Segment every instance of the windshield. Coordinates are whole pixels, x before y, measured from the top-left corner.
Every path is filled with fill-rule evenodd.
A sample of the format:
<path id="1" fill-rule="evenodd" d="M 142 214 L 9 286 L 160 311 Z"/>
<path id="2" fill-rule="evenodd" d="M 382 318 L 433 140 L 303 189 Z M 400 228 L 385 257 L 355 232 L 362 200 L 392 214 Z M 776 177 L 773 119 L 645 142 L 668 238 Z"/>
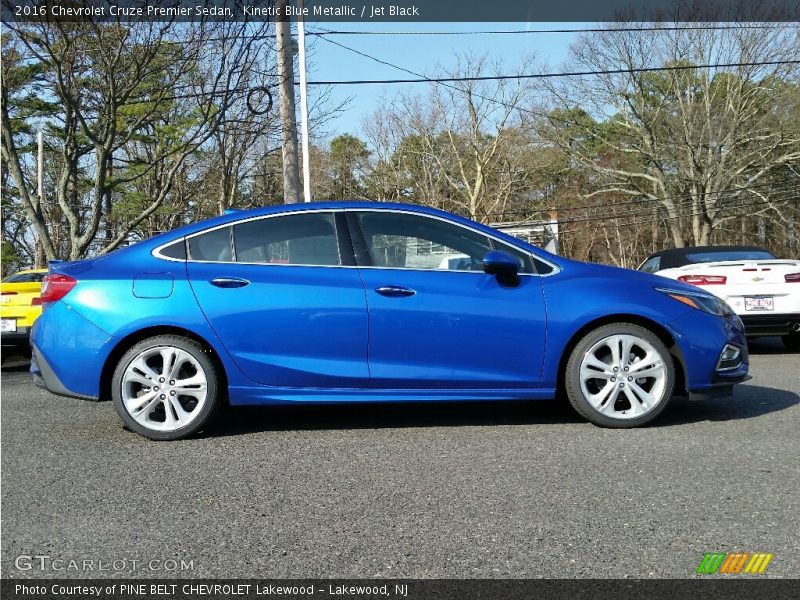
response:
<path id="1" fill-rule="evenodd" d="M 729 251 L 714 251 L 691 253 L 686 254 L 687 260 L 692 263 L 701 263 L 725 261 L 775 259 L 775 256 L 766 251 L 760 250 L 731 250 Z"/>

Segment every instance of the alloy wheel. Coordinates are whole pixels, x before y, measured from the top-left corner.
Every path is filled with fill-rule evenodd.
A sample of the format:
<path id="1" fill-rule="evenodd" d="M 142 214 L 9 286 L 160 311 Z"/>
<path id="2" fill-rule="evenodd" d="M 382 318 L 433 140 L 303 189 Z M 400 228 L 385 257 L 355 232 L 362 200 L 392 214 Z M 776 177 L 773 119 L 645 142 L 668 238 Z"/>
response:
<path id="1" fill-rule="evenodd" d="M 143 427 L 151 430 L 169 432 L 183 428 L 191 423 L 201 414 L 208 397 L 208 383 L 206 374 L 200 362 L 189 352 L 175 346 L 156 346 L 143 351 L 134 357 L 124 371 L 121 382 L 122 403 L 130 416 Z"/>
<path id="2" fill-rule="evenodd" d="M 587 402 L 600 414 L 615 419 L 630 419 L 639 418 L 651 412 L 664 400 L 667 383 L 667 371 L 664 357 L 650 342 L 638 336 L 627 334 L 616 334 L 604 338 L 592 345 L 582 358 L 579 369 L 580 387 Z"/>

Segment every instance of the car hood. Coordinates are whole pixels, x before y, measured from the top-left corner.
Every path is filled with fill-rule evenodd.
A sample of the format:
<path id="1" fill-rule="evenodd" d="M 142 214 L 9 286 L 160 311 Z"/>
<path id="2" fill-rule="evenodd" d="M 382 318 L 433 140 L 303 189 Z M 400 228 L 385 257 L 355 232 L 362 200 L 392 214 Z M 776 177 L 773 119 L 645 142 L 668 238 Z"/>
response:
<path id="1" fill-rule="evenodd" d="M 695 286 L 650 273 L 629 269 L 614 266 L 583 262 L 559 257 L 558 263 L 565 275 L 570 276 L 574 274 L 581 277 L 592 276 L 610 279 L 622 285 L 637 285 L 655 288 L 666 288 L 696 293 L 704 291 Z"/>

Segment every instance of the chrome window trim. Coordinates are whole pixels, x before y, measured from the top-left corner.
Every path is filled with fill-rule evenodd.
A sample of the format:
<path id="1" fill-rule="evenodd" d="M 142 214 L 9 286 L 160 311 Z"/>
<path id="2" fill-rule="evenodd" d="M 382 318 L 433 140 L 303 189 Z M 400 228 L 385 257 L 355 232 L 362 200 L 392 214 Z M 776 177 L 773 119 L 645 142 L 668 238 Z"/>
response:
<path id="1" fill-rule="evenodd" d="M 500 243 L 513 246 L 521 252 L 536 260 L 543 262 L 553 270 L 549 273 L 520 273 L 519 276 L 549 277 L 562 271 L 559 266 L 529 251 L 496 236 L 453 221 L 438 215 L 432 215 L 411 210 L 368 208 L 326 208 L 297 210 L 266 215 L 259 215 L 218 225 L 183 237 L 171 240 L 153 249 L 151 255 L 162 260 L 185 263 L 224 264 L 258 265 L 273 267 L 306 267 L 339 268 L 374 269 L 427 272 L 480 274 L 484 275 L 483 271 L 475 271 L 440 269 L 417 269 L 405 267 L 366 266 L 350 265 L 316 265 L 252 262 L 215 261 L 195 260 L 189 258 L 187 253 L 187 258 L 183 260 L 164 256 L 159 252 L 164 248 L 182 240 L 187 246 L 190 239 L 225 227 L 232 227 L 238 224 L 258 220 L 298 214 L 304 214 L 324 212 L 332 213 L 343 212 L 370 212 L 406 214 L 436 219 L 467 230 L 473 233 L 485 236 Z M 341 248 L 339 248 L 340 257 L 341 261 Z"/>

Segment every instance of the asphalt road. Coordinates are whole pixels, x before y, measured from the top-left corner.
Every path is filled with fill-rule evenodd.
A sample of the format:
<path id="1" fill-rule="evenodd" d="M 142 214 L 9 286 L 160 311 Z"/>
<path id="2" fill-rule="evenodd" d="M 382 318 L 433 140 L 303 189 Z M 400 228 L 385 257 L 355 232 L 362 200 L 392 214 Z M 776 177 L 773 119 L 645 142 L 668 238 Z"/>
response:
<path id="1" fill-rule="evenodd" d="M 706 551 L 758 551 L 775 553 L 764 577 L 797 577 L 800 572 L 800 396 L 800 355 L 785 354 L 777 342 L 758 340 L 752 345 L 752 379 L 729 400 L 692 402 L 676 398 L 654 426 L 633 431 L 604 430 L 580 421 L 568 408 L 555 402 L 278 408 L 229 411 L 207 436 L 171 444 L 150 442 L 123 429 L 111 405 L 57 397 L 35 388 L 24 370 L 4 370 L 2 377 L 2 573 L 4 577 L 58 576 L 195 577 L 632 577 L 691 577 Z"/>

